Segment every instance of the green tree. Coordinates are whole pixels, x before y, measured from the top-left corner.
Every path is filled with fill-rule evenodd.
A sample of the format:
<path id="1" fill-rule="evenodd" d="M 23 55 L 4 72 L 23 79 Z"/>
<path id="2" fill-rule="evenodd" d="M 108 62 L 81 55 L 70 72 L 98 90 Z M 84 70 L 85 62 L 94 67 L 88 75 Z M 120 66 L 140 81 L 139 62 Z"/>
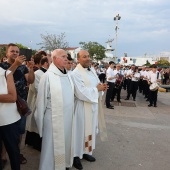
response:
<path id="1" fill-rule="evenodd" d="M 85 42 L 81 42 L 79 43 L 83 49 L 89 50 L 88 51 L 89 53 L 91 58 L 94 59 L 98 60 L 96 61 L 101 60 L 104 58 L 105 58 L 105 47 L 96 42 L 91 42 L 91 41 L 87 43 Z"/>
<path id="2" fill-rule="evenodd" d="M 0 61 L 1 59 L 2 58 L 5 56 L 6 56 L 6 47 L 1 47 L 0 50 Z"/>
<path id="3" fill-rule="evenodd" d="M 24 49 L 28 49 L 28 47 L 23 45 L 20 43 L 15 43 L 18 47 Z"/>
<path id="4" fill-rule="evenodd" d="M 147 60 L 145 66 L 151 66 L 150 62 Z"/>
<path id="5" fill-rule="evenodd" d="M 159 60 L 158 62 L 157 60 L 157 65 L 164 66 L 170 66 L 170 63 L 166 60 Z"/>
<path id="6" fill-rule="evenodd" d="M 40 48 L 46 51 L 48 50 L 50 51 L 54 51 L 52 50 L 57 49 L 59 48 L 64 49 L 68 48 L 68 44 L 69 45 L 67 41 L 64 39 L 66 38 L 65 33 L 61 33 L 60 35 L 51 34 L 47 33 L 46 35 L 42 34 L 40 35 L 41 37 L 42 41 L 43 42 L 36 44 L 41 46 Z"/>

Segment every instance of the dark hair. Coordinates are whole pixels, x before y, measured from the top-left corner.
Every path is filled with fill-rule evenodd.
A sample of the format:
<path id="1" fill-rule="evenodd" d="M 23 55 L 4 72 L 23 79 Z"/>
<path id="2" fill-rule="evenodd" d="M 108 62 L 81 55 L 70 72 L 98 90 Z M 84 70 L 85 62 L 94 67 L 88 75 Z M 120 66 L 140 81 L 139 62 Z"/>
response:
<path id="1" fill-rule="evenodd" d="M 13 43 L 9 43 L 6 48 L 6 54 L 8 51 L 9 47 L 14 46 L 18 47 L 19 49 L 18 45 L 17 45 Z"/>
<path id="2" fill-rule="evenodd" d="M 151 68 L 157 68 L 157 67 L 154 63 Z"/>
<path id="3" fill-rule="evenodd" d="M 33 58 L 34 58 L 34 63 L 36 64 L 40 64 L 41 61 L 43 57 L 44 56 L 42 55 L 47 56 L 46 52 L 44 51 L 39 51 L 39 52 L 35 54 Z"/>
<path id="4" fill-rule="evenodd" d="M 5 56 L 1 58 L 1 62 L 3 62 L 3 59 L 8 57 Z"/>
<path id="5" fill-rule="evenodd" d="M 112 60 L 111 62 L 110 60 L 109 65 L 114 64 L 115 64 Z"/>
<path id="6" fill-rule="evenodd" d="M 49 63 L 48 62 L 48 58 L 47 57 L 43 57 L 41 60 L 41 65 L 44 65 L 45 62 Z"/>
<path id="7" fill-rule="evenodd" d="M 68 52 L 67 56 L 68 55 L 67 59 L 70 61 L 74 60 L 72 59 L 70 54 Z"/>

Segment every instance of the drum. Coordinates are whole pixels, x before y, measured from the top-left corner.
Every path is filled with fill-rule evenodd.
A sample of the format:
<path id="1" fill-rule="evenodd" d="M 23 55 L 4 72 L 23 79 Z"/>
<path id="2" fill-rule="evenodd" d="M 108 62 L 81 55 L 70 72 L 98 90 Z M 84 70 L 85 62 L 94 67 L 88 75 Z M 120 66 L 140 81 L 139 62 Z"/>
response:
<path id="1" fill-rule="evenodd" d="M 150 88 L 151 91 L 155 91 L 159 89 L 159 87 L 158 83 L 152 83 L 149 88 Z"/>
<path id="2" fill-rule="evenodd" d="M 120 74 L 119 73 L 115 83 L 115 87 L 118 88 L 120 87 L 122 83 L 124 78 L 123 75 Z"/>

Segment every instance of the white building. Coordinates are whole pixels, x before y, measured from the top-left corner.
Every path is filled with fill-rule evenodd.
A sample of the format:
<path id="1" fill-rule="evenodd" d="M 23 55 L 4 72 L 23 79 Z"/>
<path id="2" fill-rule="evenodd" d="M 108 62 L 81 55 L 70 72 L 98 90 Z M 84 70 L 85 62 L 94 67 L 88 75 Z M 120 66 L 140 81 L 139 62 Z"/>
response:
<path id="1" fill-rule="evenodd" d="M 77 60 L 77 53 L 83 48 L 79 47 L 69 47 L 71 48 L 66 48 L 66 50 L 71 56 L 76 62 Z"/>
<path id="2" fill-rule="evenodd" d="M 121 57 L 120 62 L 120 64 L 125 65 L 130 65 L 135 64 L 137 66 L 141 66 L 147 63 L 147 60 L 150 64 L 154 64 L 158 61 L 157 60 L 151 57 L 146 58 L 148 57 Z"/>

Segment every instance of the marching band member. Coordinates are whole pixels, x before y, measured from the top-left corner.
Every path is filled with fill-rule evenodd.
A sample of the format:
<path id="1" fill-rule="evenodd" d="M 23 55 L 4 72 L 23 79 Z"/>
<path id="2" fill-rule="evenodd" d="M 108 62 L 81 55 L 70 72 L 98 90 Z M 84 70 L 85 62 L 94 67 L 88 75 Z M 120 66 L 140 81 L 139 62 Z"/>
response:
<path id="1" fill-rule="evenodd" d="M 136 93 L 138 89 L 138 83 L 140 78 L 140 74 L 138 70 L 138 67 L 135 67 L 135 69 L 133 73 L 131 75 L 130 92 L 131 93 L 128 93 L 127 99 L 131 98 L 130 97 L 130 94 L 132 94 L 133 99 L 135 102 L 136 98 Z"/>
<path id="2" fill-rule="evenodd" d="M 143 72 L 143 94 L 145 97 L 144 98 L 148 99 L 145 101 L 149 101 L 149 87 L 148 83 L 149 73 L 149 68 L 145 68 L 147 69 Z"/>
<path id="3" fill-rule="evenodd" d="M 140 70 L 140 74 L 139 87 L 139 92 L 142 93 L 143 92 L 144 94 L 144 91 L 143 80 L 146 68 L 146 66 L 143 66 L 141 72 Z"/>
<path id="4" fill-rule="evenodd" d="M 149 77 L 148 84 L 156 83 L 157 82 L 161 82 L 161 76 L 157 70 L 156 69 L 156 65 L 153 65 L 152 67 L 152 71 L 150 71 Z M 154 105 L 154 107 L 157 107 L 157 99 L 158 89 L 154 91 L 151 91 L 150 89 L 150 104 L 147 106 L 150 107 Z"/>
<path id="5" fill-rule="evenodd" d="M 109 62 L 109 67 L 106 72 L 107 80 L 107 81 L 109 88 L 107 89 L 106 96 L 106 107 L 109 109 L 114 109 L 114 106 L 111 105 L 110 102 L 113 91 L 115 84 L 115 77 L 116 77 L 113 70 L 114 66 L 115 63 L 112 61 Z"/>
<path id="6" fill-rule="evenodd" d="M 133 65 L 132 64 L 131 69 L 128 70 L 126 75 L 127 79 L 127 98 L 124 100 L 129 100 L 130 94 L 130 87 L 133 71 L 134 73 L 135 65 Z"/>
<path id="7" fill-rule="evenodd" d="M 120 102 L 121 102 L 120 99 L 120 95 L 122 87 L 123 77 L 123 72 L 124 71 L 120 70 L 121 66 L 122 65 L 118 64 L 117 63 L 116 68 L 114 71 L 115 76 L 116 74 L 115 81 L 115 82 L 118 82 L 116 83 L 115 84 L 114 88 L 113 89 L 113 93 L 111 99 L 111 101 L 114 101 L 115 96 L 117 95 L 117 101 Z M 118 79 L 119 79 L 121 80 L 116 81 Z"/>

